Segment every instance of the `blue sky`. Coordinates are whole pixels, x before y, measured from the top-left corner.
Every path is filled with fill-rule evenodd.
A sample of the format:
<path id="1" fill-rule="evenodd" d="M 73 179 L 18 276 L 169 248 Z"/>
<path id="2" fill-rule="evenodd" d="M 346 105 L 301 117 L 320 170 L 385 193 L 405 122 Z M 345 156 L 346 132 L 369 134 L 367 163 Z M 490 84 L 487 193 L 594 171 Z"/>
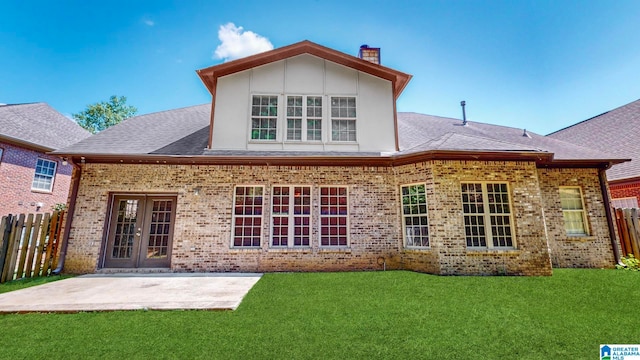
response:
<path id="1" fill-rule="evenodd" d="M 108 99 L 112 95 L 124 95 L 142 114 L 209 102 L 211 98 L 194 71 L 223 62 L 213 52 L 222 44 L 218 34 L 222 26 L 234 23 L 240 39 L 263 37 L 276 48 L 306 39 L 355 56 L 361 43 L 381 48 L 382 64 L 415 76 L 398 101 L 398 110 L 461 118 L 460 100 L 466 100 L 470 120 L 523 128 L 543 135 L 640 98 L 640 0 L 576 1 L 565 0 L 445 1 L 350 1 L 346 0 L 266 1 L 92 1 L 14 1 L 4 0 L 0 12 L 0 103 L 46 102 L 67 116 L 81 111 L 89 104 Z"/>

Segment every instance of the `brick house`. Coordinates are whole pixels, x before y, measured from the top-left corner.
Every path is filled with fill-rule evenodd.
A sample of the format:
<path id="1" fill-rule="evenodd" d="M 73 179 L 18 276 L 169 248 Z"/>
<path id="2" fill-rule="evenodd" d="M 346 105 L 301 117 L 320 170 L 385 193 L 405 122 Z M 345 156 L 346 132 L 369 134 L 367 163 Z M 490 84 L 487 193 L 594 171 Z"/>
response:
<path id="1" fill-rule="evenodd" d="M 71 182 L 72 165 L 63 162 L 60 157 L 47 153 L 65 147 L 90 136 L 89 132 L 44 103 L 30 103 L 28 104 L 0 104 L 0 199 L 0 215 L 51 211 L 55 204 L 66 204 Z"/>
<path id="2" fill-rule="evenodd" d="M 547 136 L 576 144 L 588 144 L 589 147 L 607 152 L 621 158 L 631 159 L 631 161 L 613 167 L 607 171 L 613 206 L 621 208 L 638 208 L 640 200 L 640 99 L 630 103 L 552 133 Z"/>
<path id="3" fill-rule="evenodd" d="M 604 168 L 621 161 L 604 153 L 513 128 L 412 113 L 397 113 L 395 102 L 412 76 L 363 59 L 379 59 L 379 49 L 363 47 L 360 59 L 304 40 L 289 46 L 197 71 L 212 96 L 212 103 L 134 117 L 57 153 L 75 161 L 74 196 L 64 250 L 66 271 L 76 273 L 154 268 L 169 271 L 318 271 L 405 269 L 440 274 L 485 274 L 550 275 L 553 267 L 611 267 L 616 261 L 615 231 L 608 213 L 608 192 Z"/>

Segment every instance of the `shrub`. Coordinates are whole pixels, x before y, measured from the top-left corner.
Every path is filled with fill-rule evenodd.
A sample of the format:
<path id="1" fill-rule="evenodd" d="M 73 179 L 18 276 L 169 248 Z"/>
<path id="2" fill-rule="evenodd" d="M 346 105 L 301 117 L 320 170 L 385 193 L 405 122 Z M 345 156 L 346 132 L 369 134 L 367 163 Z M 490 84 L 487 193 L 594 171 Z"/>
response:
<path id="1" fill-rule="evenodd" d="M 628 270 L 635 271 L 640 271 L 640 260 L 636 258 L 635 258 L 633 254 L 628 254 L 627 258 L 626 256 L 621 258 L 621 263 L 623 264 L 617 264 L 616 267 L 618 269 Z"/>

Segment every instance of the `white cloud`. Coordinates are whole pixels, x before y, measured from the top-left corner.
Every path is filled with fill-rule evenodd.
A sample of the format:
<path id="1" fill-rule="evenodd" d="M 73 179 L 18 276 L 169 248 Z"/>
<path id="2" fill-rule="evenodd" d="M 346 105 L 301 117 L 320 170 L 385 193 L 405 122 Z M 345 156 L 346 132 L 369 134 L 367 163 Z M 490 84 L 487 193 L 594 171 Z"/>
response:
<path id="1" fill-rule="evenodd" d="M 274 47 L 268 39 L 251 31 L 244 31 L 243 26 L 236 27 L 234 23 L 228 23 L 225 25 L 221 25 L 218 32 L 218 37 L 221 42 L 216 49 L 214 53 L 214 59 L 224 59 L 225 62 L 274 49 Z"/>
<path id="2" fill-rule="evenodd" d="M 145 19 L 144 21 L 143 19 L 144 24 L 151 27 L 155 25 L 155 22 L 149 19 Z"/>

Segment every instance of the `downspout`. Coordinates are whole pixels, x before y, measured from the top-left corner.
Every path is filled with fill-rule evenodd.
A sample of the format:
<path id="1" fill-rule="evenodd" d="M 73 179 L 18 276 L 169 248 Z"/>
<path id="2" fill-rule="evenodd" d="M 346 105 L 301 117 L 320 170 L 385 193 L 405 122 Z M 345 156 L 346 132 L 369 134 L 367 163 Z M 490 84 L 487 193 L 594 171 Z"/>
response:
<path id="1" fill-rule="evenodd" d="M 611 206 L 610 202 L 606 176 L 606 170 L 611 167 L 610 162 L 606 167 L 598 170 L 600 184 L 605 210 L 605 212 L 609 230 L 609 234 L 616 264 L 620 263 L 620 251 L 618 245 L 614 227 L 615 225 L 611 213 Z"/>
<path id="2" fill-rule="evenodd" d="M 70 159 L 69 160 L 73 167 L 72 174 L 72 186 L 68 201 L 69 205 L 66 215 L 65 225 L 60 252 L 60 255 L 57 268 L 51 272 L 54 276 L 61 273 L 64 266 L 70 233 L 70 231 L 74 215 L 77 195 L 79 187 L 81 172 L 81 167 Z"/>

